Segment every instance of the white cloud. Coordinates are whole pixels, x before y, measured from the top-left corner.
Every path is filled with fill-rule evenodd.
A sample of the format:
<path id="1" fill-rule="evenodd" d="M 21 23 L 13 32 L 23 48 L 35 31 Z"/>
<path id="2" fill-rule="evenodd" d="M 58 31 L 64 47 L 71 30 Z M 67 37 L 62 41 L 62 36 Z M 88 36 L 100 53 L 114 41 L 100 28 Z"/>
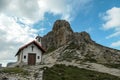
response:
<path id="1" fill-rule="evenodd" d="M 11 1 L 7 0 L 0 0 L 0 12 L 3 13 L 7 14 L 9 16 L 16 16 L 23 19 L 28 20 L 29 20 L 30 23 L 33 23 L 38 21 L 39 20 L 43 20 L 44 18 L 45 13 L 52 13 L 54 15 L 61 15 L 61 18 L 64 19 L 68 20 L 70 21 L 75 15 L 73 14 L 76 14 L 76 10 L 77 11 L 84 8 L 85 6 L 86 8 L 86 4 L 88 7 L 88 3 L 89 3 L 93 0 L 81 0 L 77 1 L 69 0 L 9 0 Z"/>
<path id="2" fill-rule="evenodd" d="M 120 45 L 120 41 L 115 41 L 117 42 L 113 42 L 111 45 L 111 47 L 119 47 Z"/>
<path id="3" fill-rule="evenodd" d="M 103 18 L 105 20 L 105 24 L 103 24 L 103 28 L 106 29 L 110 29 L 115 28 L 115 29 L 119 27 L 120 27 L 120 8 L 114 7 L 113 8 L 107 11 Z"/>
<path id="4" fill-rule="evenodd" d="M 55 15 L 61 14 L 60 15 L 62 14 L 62 17 L 67 19 L 71 17 L 69 17 L 70 13 L 70 8 L 68 3 L 66 2 L 68 1 L 62 0 L 57 1 L 55 0 L 40 0 L 38 1 L 40 9 L 40 10 L 44 15 L 45 12 L 49 12 L 54 14 Z"/>
<path id="5" fill-rule="evenodd" d="M 39 13 L 39 8 L 37 0 L 14 0 L 8 1 L 10 0 L 3 0 L 5 1 L 1 0 L 0 3 L 1 3 L 0 6 L 2 4 L 5 6 L 2 6 L 2 8 L 1 12 L 7 14 L 9 16 L 16 16 L 21 18 L 30 20 L 32 23 L 40 19 L 38 18 L 41 18 L 40 11 Z"/>
<path id="6" fill-rule="evenodd" d="M 112 38 L 115 37 L 119 37 L 120 35 L 120 8 L 118 7 L 114 7 L 106 11 L 105 15 L 104 13 L 103 20 L 106 22 L 103 24 L 103 28 L 106 30 L 108 30 L 113 29 L 114 31 L 114 32 L 106 37 L 106 39 Z M 119 47 L 120 45 L 120 41 L 118 41 L 111 43 L 111 45 L 109 46 L 114 47 Z"/>
<path id="7" fill-rule="evenodd" d="M 103 17 L 103 20 L 106 22 L 103 24 L 103 28 L 106 30 L 113 29 L 114 31 L 114 33 L 109 35 L 109 36 L 106 37 L 107 39 L 115 37 L 120 36 L 120 31 L 119 33 L 120 29 L 120 8 L 116 7 L 114 7 L 110 9 L 106 11 L 106 12 Z"/>
<path id="8" fill-rule="evenodd" d="M 1 52 L 0 61 L 1 63 L 1 60 L 15 60 L 15 55 L 19 47 L 24 44 L 32 40 L 33 40 L 36 35 L 36 34 L 39 30 L 34 29 L 26 25 L 23 25 L 25 26 L 18 24 L 20 23 L 16 23 L 16 20 L 14 18 L 6 16 L 7 15 L 1 14 L 0 15 L 0 36 L 1 34 L 0 41 L 0 54 Z"/>
<path id="9" fill-rule="evenodd" d="M 93 0 L 82 0 L 76 1 L 70 0 L 66 1 L 68 0 L 58 0 L 60 1 L 56 0 L 58 1 L 54 0 L 39 0 L 38 3 L 39 3 L 40 11 L 44 13 L 43 14 L 46 12 L 49 12 L 54 14 L 55 15 L 59 15 L 57 14 L 62 15 L 62 19 L 65 19 L 70 21 L 71 19 L 72 21 L 73 15 L 74 17 L 76 13 L 77 15 L 76 11 L 79 9 L 80 10 L 84 7 L 82 6 L 86 7 L 84 6 L 92 1 Z"/>
<path id="10" fill-rule="evenodd" d="M 3 36 L 6 41 L 10 42 L 11 41 L 20 42 L 24 42 L 24 39 L 27 38 L 28 38 L 29 41 L 31 35 L 34 35 L 32 34 L 38 31 L 34 29 L 33 29 L 30 27 L 26 25 L 22 26 L 20 24 L 16 23 L 16 21 L 11 17 L 9 17 L 3 14 L 1 14 L 0 17 L 0 29 L 3 34 L 4 32 L 4 35 Z"/>
<path id="11" fill-rule="evenodd" d="M 119 36 L 120 34 L 120 32 L 118 31 L 106 37 L 106 39 L 107 39 Z"/>

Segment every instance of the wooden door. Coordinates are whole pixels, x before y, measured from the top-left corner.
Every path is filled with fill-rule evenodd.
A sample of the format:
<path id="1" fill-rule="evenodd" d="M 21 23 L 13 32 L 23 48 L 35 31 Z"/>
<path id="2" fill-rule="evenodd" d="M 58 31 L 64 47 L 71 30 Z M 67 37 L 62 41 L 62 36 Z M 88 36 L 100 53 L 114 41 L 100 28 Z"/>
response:
<path id="1" fill-rule="evenodd" d="M 28 65 L 35 65 L 36 63 L 36 54 L 29 53 L 28 56 Z"/>

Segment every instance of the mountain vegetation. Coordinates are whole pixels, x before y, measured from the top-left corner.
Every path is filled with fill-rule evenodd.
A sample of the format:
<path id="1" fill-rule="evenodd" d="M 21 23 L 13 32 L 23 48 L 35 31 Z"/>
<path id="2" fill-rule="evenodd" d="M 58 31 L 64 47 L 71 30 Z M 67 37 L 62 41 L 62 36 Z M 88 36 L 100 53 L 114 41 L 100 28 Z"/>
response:
<path id="1" fill-rule="evenodd" d="M 44 71 L 43 80 L 120 80 L 120 78 L 114 76 L 104 73 L 102 73 L 94 71 L 88 70 L 81 68 L 70 66 L 61 65 L 55 64 L 57 65 L 52 66 L 54 67 L 48 68 Z"/>

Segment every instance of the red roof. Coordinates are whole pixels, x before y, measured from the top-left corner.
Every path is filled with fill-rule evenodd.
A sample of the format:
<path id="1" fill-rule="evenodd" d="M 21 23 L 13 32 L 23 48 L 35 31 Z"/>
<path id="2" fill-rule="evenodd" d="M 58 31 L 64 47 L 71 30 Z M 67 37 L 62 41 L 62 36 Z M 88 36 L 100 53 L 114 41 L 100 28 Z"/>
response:
<path id="1" fill-rule="evenodd" d="M 25 45 L 20 48 L 19 49 L 15 56 L 17 56 L 21 50 L 22 50 L 28 46 L 33 43 L 41 50 L 42 50 L 43 53 L 46 51 L 41 47 L 39 43 L 34 40 Z"/>

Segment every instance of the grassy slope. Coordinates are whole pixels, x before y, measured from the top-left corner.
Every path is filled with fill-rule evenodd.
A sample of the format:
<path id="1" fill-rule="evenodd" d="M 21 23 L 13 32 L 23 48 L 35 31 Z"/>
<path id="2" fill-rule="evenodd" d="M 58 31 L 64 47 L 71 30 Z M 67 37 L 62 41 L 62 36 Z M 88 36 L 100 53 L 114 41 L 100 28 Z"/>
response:
<path id="1" fill-rule="evenodd" d="M 120 78 L 107 74 L 93 71 L 89 70 L 82 69 L 76 68 L 78 67 L 68 66 L 68 67 L 64 65 L 56 65 L 51 68 L 48 68 L 44 71 L 43 80 L 120 80 Z"/>
<path id="2" fill-rule="evenodd" d="M 29 72 L 21 68 L 14 67 L 16 68 L 4 68 L 0 70 L 0 74 L 5 73 L 12 74 L 16 74 L 29 75 Z"/>

